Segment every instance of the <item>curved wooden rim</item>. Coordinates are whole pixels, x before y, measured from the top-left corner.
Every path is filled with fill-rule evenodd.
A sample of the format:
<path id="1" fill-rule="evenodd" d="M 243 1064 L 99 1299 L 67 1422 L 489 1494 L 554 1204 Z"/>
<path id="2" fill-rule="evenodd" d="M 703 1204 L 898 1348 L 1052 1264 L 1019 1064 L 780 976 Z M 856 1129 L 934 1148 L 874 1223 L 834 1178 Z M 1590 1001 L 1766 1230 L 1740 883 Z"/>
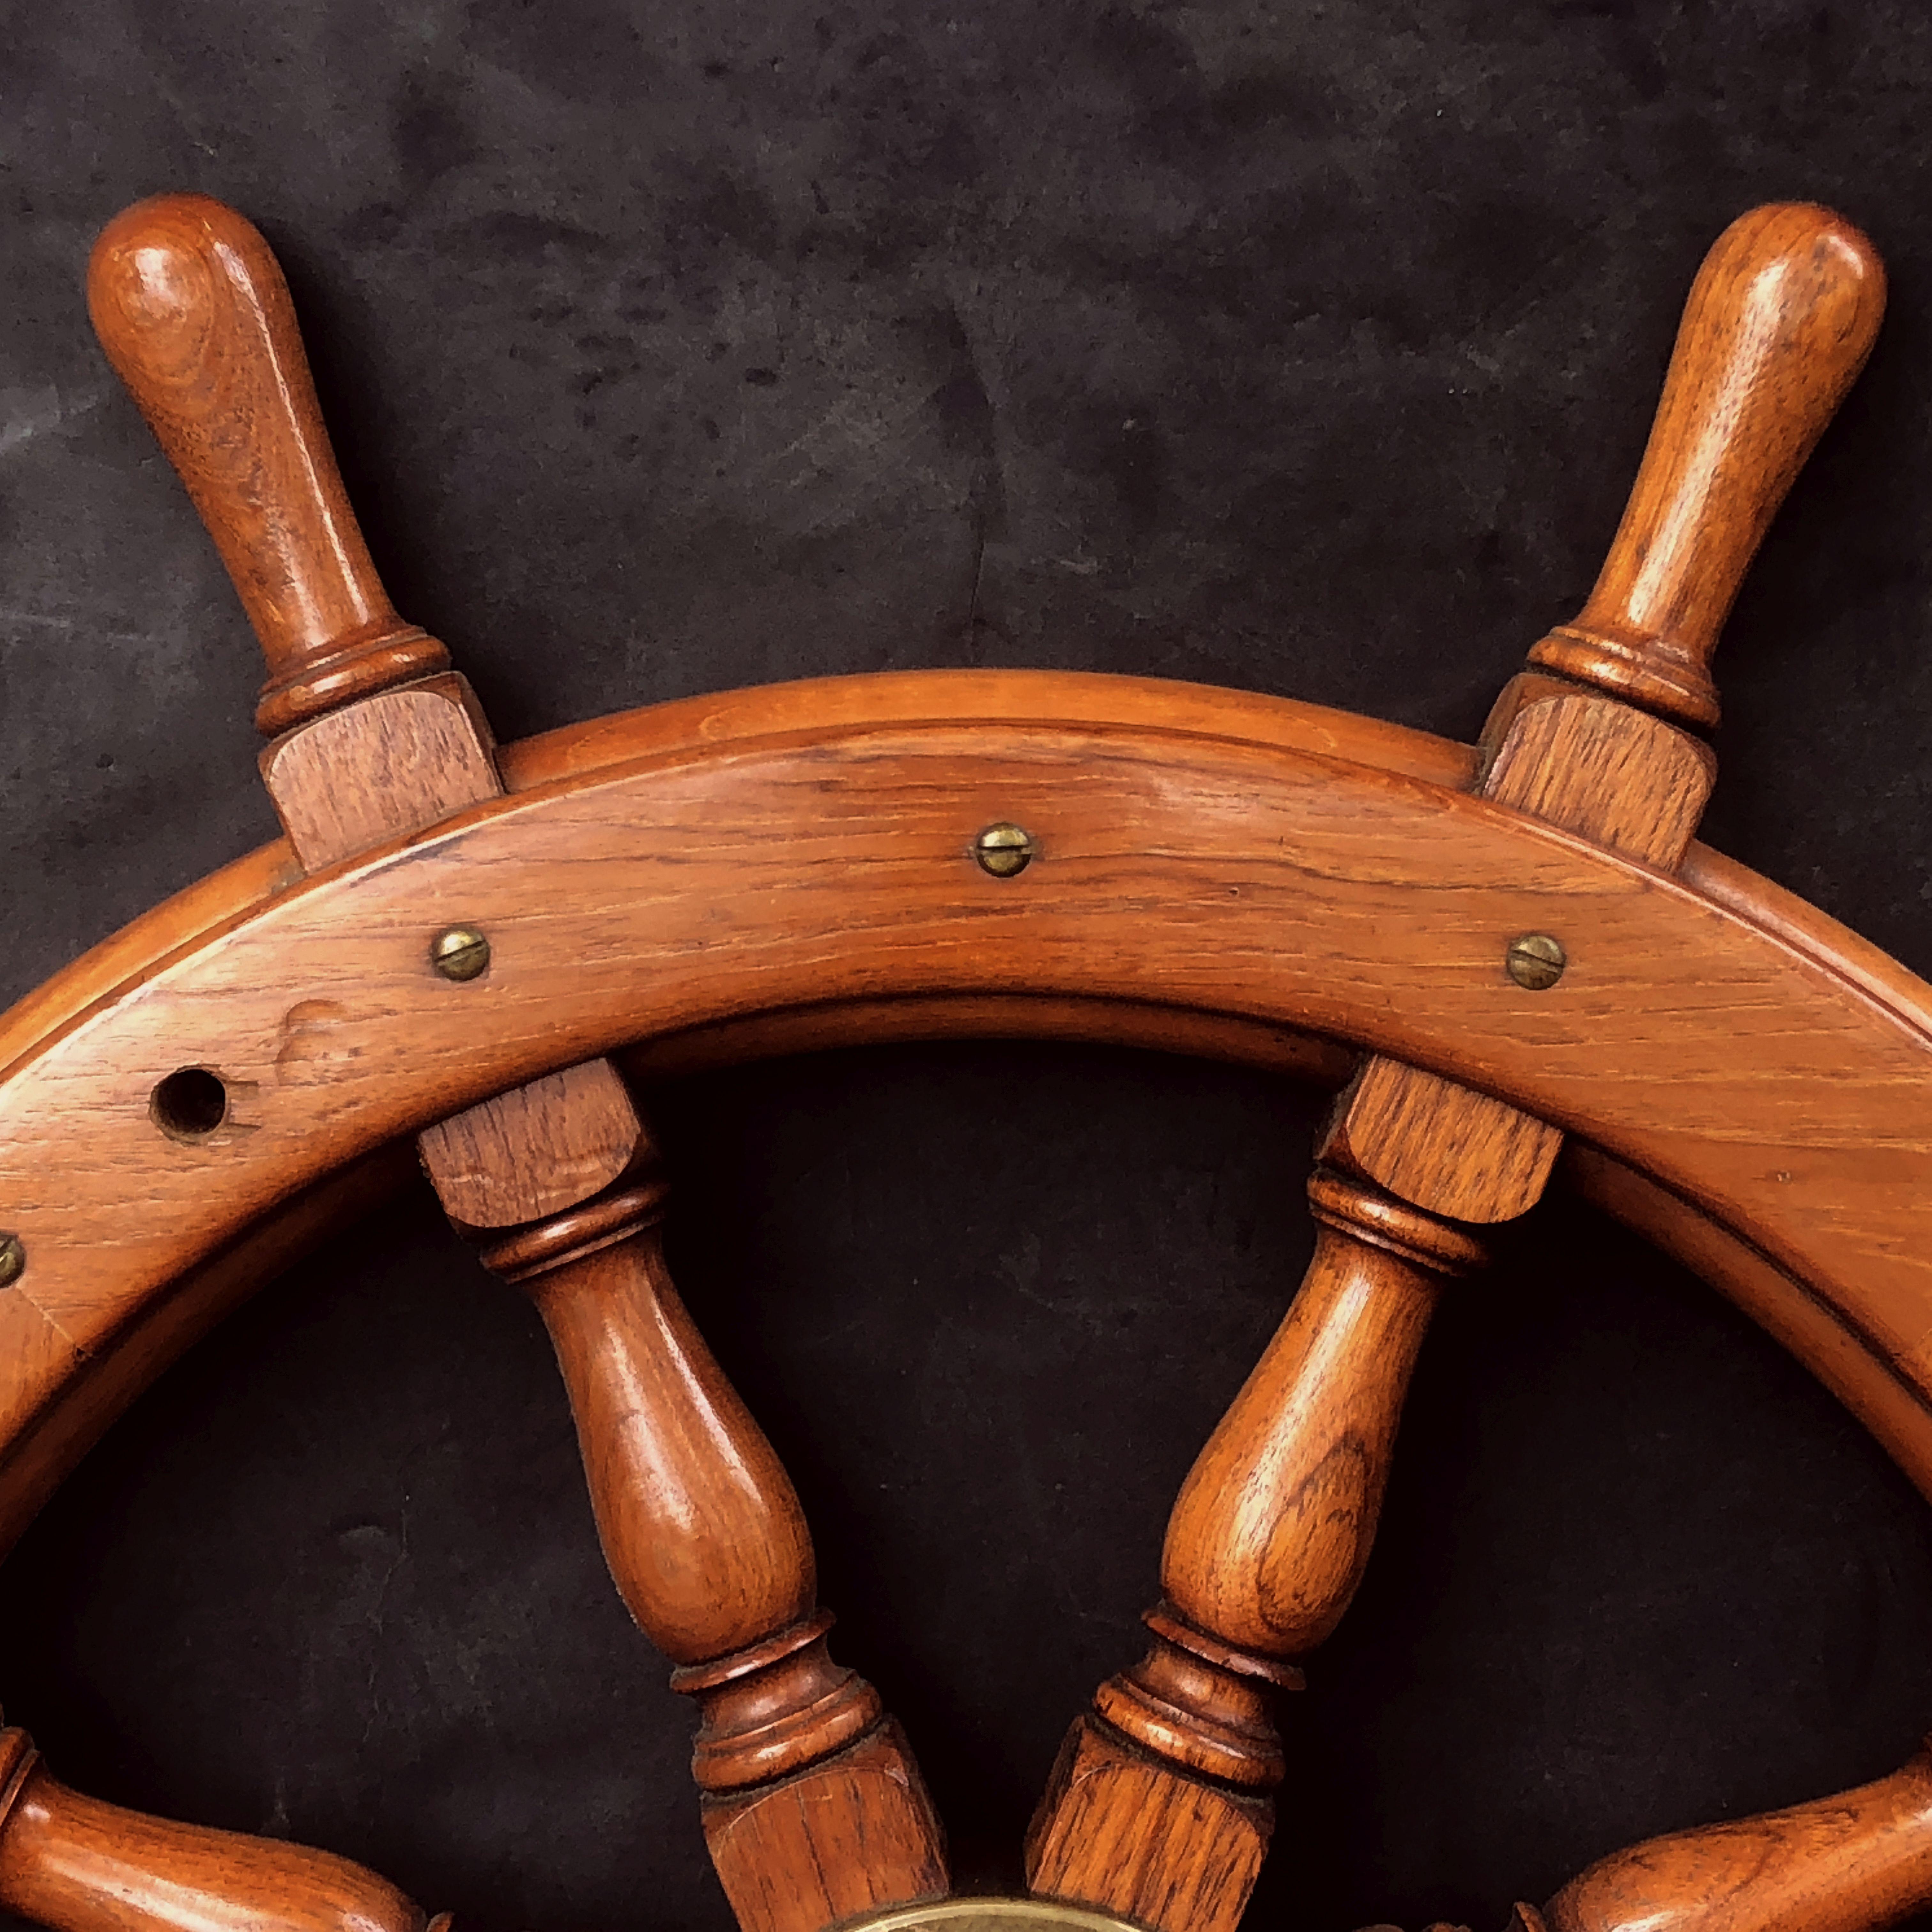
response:
<path id="1" fill-rule="evenodd" d="M 1498 1093 L 1594 1144 L 1574 1160 L 1591 1191 L 1722 1285 L 1838 1391 L 1932 1494 L 1932 993 L 1890 960 L 1767 884 L 1702 851 L 1673 882 L 1460 793 L 1471 754 L 1416 733 L 1282 700 L 1139 680 L 1004 672 L 916 674 L 772 688 L 629 713 L 508 750 L 508 798 L 306 882 L 270 847 L 158 909 L 21 1004 L 0 1028 L 0 1219 L 27 1241 L 28 1274 L 0 1300 L 0 1532 L 16 1531 L 63 1469 L 130 1396 L 285 1250 L 395 1172 L 383 1145 L 488 1093 L 572 1060 L 643 1040 L 643 1066 L 936 1030 L 1114 1038 L 1333 1074 L 1337 1038 L 1393 1052 Z M 215 1066 L 237 1100 L 228 1128 L 191 1146 L 163 1139 L 147 1117 L 154 1082 L 187 1064 Z M 1526 929 L 1560 930 L 1574 963 L 1555 995 L 1525 995 L 1500 970 L 1508 938 Z M 462 918 L 492 932 L 497 963 L 472 989 L 437 980 L 424 956 L 428 933 Z M 1041 859 L 1016 881 L 987 879 L 969 856 L 972 834 L 993 818 L 1018 818 L 1040 841 Z"/>

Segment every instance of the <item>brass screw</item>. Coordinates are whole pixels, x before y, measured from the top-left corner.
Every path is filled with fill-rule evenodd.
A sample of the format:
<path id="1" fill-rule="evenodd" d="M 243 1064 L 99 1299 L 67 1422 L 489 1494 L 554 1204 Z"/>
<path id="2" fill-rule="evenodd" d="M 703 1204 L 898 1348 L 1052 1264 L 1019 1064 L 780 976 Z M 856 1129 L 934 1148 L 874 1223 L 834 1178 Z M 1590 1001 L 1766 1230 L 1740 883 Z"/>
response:
<path id="1" fill-rule="evenodd" d="M 10 1287 L 23 1274 L 26 1263 L 26 1252 L 23 1244 L 17 1234 L 10 1232 L 0 1233 L 0 1290 Z"/>
<path id="2" fill-rule="evenodd" d="M 457 926 L 439 932 L 430 944 L 430 958 L 436 971 L 447 980 L 457 982 L 469 982 L 479 976 L 490 964 L 491 950 L 488 939 L 478 928 L 467 926 Z"/>
<path id="3" fill-rule="evenodd" d="M 1034 855 L 1034 846 L 1030 836 L 1021 826 L 1003 821 L 988 826 L 980 834 L 975 843 L 974 856 L 983 871 L 996 878 L 1010 878 L 1024 869 Z"/>
<path id="4" fill-rule="evenodd" d="M 1531 991 L 1544 991 L 1555 986 L 1564 973 L 1568 962 L 1564 948 L 1554 937 L 1541 932 L 1522 935 L 1511 942 L 1506 956 L 1506 967 L 1511 979 L 1520 986 Z"/>

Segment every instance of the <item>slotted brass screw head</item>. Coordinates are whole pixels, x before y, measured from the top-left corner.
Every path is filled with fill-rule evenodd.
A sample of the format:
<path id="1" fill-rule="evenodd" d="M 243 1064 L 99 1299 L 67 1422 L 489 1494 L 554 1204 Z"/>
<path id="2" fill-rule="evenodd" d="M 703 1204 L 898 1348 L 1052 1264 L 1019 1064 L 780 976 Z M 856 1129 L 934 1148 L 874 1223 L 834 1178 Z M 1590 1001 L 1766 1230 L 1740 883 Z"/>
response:
<path id="1" fill-rule="evenodd" d="M 27 1262 L 25 1246 L 17 1234 L 10 1232 L 0 1232 L 0 1290 L 10 1286 L 23 1274 Z"/>
<path id="2" fill-rule="evenodd" d="M 1564 974 L 1568 958 L 1562 944 L 1552 936 L 1539 932 L 1520 936 L 1511 942 L 1506 956 L 1507 969 L 1513 981 L 1527 990 L 1540 991 L 1554 986 Z"/>
<path id="3" fill-rule="evenodd" d="M 456 926 L 438 933 L 430 943 L 430 957 L 436 972 L 451 981 L 466 982 L 478 977 L 488 967 L 492 953 L 488 940 L 479 929 L 469 926 Z"/>
<path id="4" fill-rule="evenodd" d="M 1011 878 L 1024 869 L 1035 854 L 1030 836 L 1019 826 L 1003 821 L 986 827 L 979 836 L 975 844 L 975 856 L 982 869 L 997 878 Z"/>

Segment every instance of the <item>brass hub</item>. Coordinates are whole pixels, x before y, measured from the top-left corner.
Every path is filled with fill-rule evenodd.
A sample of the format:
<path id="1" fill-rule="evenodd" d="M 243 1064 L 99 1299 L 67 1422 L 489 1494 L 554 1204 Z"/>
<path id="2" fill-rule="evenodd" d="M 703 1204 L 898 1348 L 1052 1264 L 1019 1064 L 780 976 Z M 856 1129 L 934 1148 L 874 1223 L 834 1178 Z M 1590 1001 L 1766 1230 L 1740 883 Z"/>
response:
<path id="1" fill-rule="evenodd" d="M 981 1897 L 960 1898 L 898 1907 L 851 1924 L 845 1932 L 1138 1932 L 1138 1929 L 1103 1911 L 1050 1899 Z"/>

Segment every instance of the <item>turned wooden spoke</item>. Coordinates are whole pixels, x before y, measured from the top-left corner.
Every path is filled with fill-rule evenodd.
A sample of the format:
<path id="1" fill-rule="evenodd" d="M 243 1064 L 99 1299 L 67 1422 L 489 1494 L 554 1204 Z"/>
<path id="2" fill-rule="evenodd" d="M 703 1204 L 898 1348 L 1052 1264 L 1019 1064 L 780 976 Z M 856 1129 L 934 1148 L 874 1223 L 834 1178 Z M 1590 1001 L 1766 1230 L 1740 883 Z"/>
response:
<path id="1" fill-rule="evenodd" d="M 572 1396 L 601 1538 L 617 1586 L 640 1626 L 678 1666 L 673 1682 L 698 1700 L 702 1718 L 694 1762 L 707 1840 L 728 1894 L 746 1932 L 811 1932 L 866 1910 L 944 1895 L 947 1885 L 938 1829 L 908 1748 L 870 1684 L 830 1660 L 802 1512 L 777 1457 L 713 1362 L 668 1280 L 658 1237 L 664 1195 L 650 1139 L 614 1067 L 598 1059 L 500 1096 L 422 1136 L 422 1161 L 454 1222 L 488 1240 L 487 1264 L 530 1290 L 551 1334 Z M 282 276 L 264 242 L 242 216 L 204 197 L 173 196 L 141 203 L 112 223 L 96 245 L 89 303 L 104 344 L 188 488 L 240 592 L 270 669 L 260 710 L 264 778 L 302 865 L 311 872 L 501 794 L 488 724 L 444 647 L 397 616 L 376 575 L 337 475 Z M 473 978 L 488 973 L 487 938 L 458 938 Z"/>
<path id="2" fill-rule="evenodd" d="M 270 736 L 350 700 L 448 667 L 445 647 L 399 617 L 381 585 L 339 479 L 280 268 L 258 232 L 232 210 L 203 196 L 170 194 L 135 205 L 112 222 L 96 242 L 88 282 L 89 310 L 104 350 L 153 428 L 214 539 L 262 646 L 270 671 L 257 720 Z"/>
<path id="3" fill-rule="evenodd" d="M 1484 1250 L 1462 1231 L 1324 1171 L 1316 1172 L 1308 1192 L 1318 1228 L 1316 1256 L 1282 1325 L 1185 1480 L 1168 1526 L 1161 1574 L 1167 1598 L 1197 1628 L 1262 1659 L 1299 1656 L 1322 1642 L 1341 1620 L 1366 1567 L 1404 1394 L 1442 1283 L 1483 1265 Z"/>
<path id="4" fill-rule="evenodd" d="M 1162 1559 L 1164 1601 L 1145 1618 L 1154 1641 L 1140 1665 L 1105 1684 L 1065 1740 L 1028 1837 L 1027 1876 L 1035 1892 L 1087 1901 L 1156 1927 L 1233 1926 L 1257 1877 L 1272 1828 L 1271 1791 L 1286 1770 L 1269 1692 L 1300 1687 L 1301 1672 L 1286 1660 L 1317 1646 L 1340 1622 L 1366 1566 L 1408 1380 L 1442 1282 L 1481 1264 L 1483 1249 L 1462 1230 L 1330 1172 L 1317 1170 L 1309 1192 L 1320 1232 L 1309 1272 L 1280 1329 L 1190 1473 L 1170 1519 Z"/>
<path id="5" fill-rule="evenodd" d="M 1882 266 L 1867 238 L 1830 211 L 1808 204 L 1770 204 L 1736 220 L 1708 254 L 1690 293 L 1654 428 L 1628 506 L 1595 588 L 1580 615 L 1532 649 L 1534 663 L 1695 727 L 1714 725 L 1718 707 L 1707 666 L 1745 571 L 1796 476 L 1868 356 L 1883 313 L 1886 284 Z"/>
<path id="6" fill-rule="evenodd" d="M 702 1718 L 694 1760 L 708 1846 L 740 1924 L 760 1932 L 807 1932 L 878 1906 L 944 1894 L 947 1884 L 938 1825 L 904 1738 L 870 1684 L 828 1655 L 829 1615 L 816 1606 L 814 1552 L 796 1496 L 778 1459 L 711 1356 L 673 1287 L 659 1244 L 666 1190 L 650 1138 L 614 1068 L 598 1060 L 488 1102 L 423 1134 L 419 1142 L 426 1170 L 459 1226 L 482 1240 L 485 1264 L 530 1292 L 550 1331 L 571 1396 L 600 1534 L 614 1580 L 640 1627 L 676 1664 L 673 1685 L 697 1699 Z M 534 1219 L 532 1176 L 577 1176 L 556 1192 L 584 1196 Z"/>
<path id="7" fill-rule="evenodd" d="M 1516 1907 L 1516 1932 L 1875 1932 L 1932 1904 L 1932 1750 L 1922 1750 L 1894 1774 L 1838 1795 L 1785 1810 L 1653 1839 L 1608 1856 L 1588 1868 L 1538 1912 L 1526 1904 Z"/>
<path id="8" fill-rule="evenodd" d="M 0 1909 L 62 1932 L 447 1932 L 447 1914 L 432 1922 L 409 1898 L 377 1874 L 340 1857 L 304 1846 L 147 1817 L 73 1792 L 50 1775 L 22 1730 L 0 1730 Z"/>
<path id="9" fill-rule="evenodd" d="M 1562 1140 L 1558 1131 L 1484 1094 L 1422 1070 L 1372 1055 L 1336 1102 L 1310 1193 L 1322 1230 L 1308 1276 L 1284 1324 L 1188 1477 L 1169 1522 L 1151 1650 L 1138 1667 L 1105 1684 L 1064 1743 L 1028 1837 L 1028 1877 L 1034 1892 L 1099 1906 L 1168 1932 L 1222 1932 L 1238 1921 L 1265 1852 L 1282 1758 L 1268 1712 L 1268 1689 L 1299 1682 L 1292 1662 L 1323 1640 L 1346 1610 L 1366 1562 L 1404 1395 L 1442 1278 L 1475 1265 L 1480 1252 L 1458 1225 L 1510 1220 L 1539 1198 Z M 1482 795 L 1663 869 L 1676 866 L 1694 834 L 1714 769 L 1708 748 L 1669 718 L 1704 725 L 1717 716 L 1706 664 L 1741 578 L 1780 500 L 1869 351 L 1882 306 L 1882 275 L 1868 242 L 1828 210 L 1795 205 L 1758 210 L 1735 223 L 1712 249 L 1691 292 L 1647 454 L 1596 591 L 1576 623 L 1540 643 L 1492 714 L 1475 781 Z M 1561 998 L 1562 935 L 1528 939 L 1523 998 Z M 1501 971 L 1518 950 L 1498 934 Z"/>
<path id="10" fill-rule="evenodd" d="M 400 831 L 429 824 L 500 790 L 487 726 L 465 680 L 449 671 L 446 647 L 398 616 L 381 584 L 340 481 L 281 272 L 261 236 L 236 211 L 201 195 L 167 195 L 136 204 L 112 222 L 95 244 L 88 276 L 89 309 L 104 347 L 188 488 L 240 594 L 269 668 L 256 721 L 272 742 L 262 755 L 264 779 L 300 860 L 312 871 Z"/>

